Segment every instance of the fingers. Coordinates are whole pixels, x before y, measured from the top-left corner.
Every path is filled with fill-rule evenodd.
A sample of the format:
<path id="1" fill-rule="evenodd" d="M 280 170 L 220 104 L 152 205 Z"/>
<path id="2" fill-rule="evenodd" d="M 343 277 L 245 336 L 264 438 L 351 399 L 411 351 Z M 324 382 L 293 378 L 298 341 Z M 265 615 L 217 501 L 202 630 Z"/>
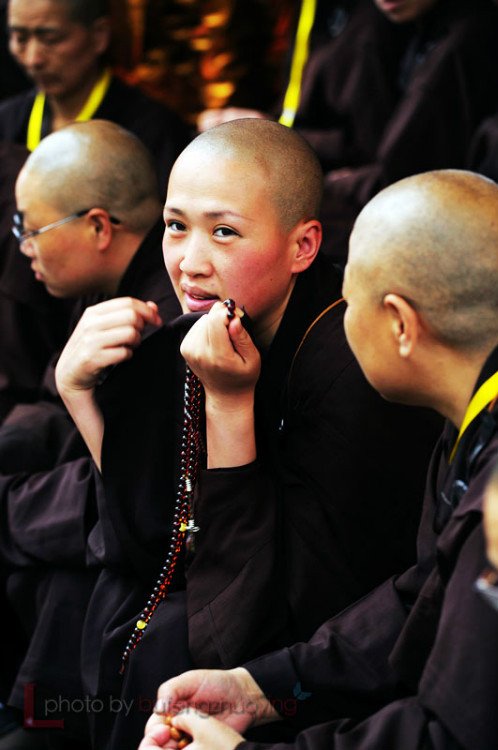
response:
<path id="1" fill-rule="evenodd" d="M 233 750 L 244 739 L 241 735 L 230 727 L 214 718 L 202 712 L 193 709 L 189 709 L 178 714 L 173 720 L 173 727 L 179 729 L 192 737 L 192 742 L 190 746 L 193 750 Z"/>
<path id="2" fill-rule="evenodd" d="M 158 724 L 150 727 L 147 724 L 145 737 L 140 744 L 138 750 L 148 750 L 151 748 L 164 748 L 169 739 L 170 733 L 169 727 L 162 724 Z"/>

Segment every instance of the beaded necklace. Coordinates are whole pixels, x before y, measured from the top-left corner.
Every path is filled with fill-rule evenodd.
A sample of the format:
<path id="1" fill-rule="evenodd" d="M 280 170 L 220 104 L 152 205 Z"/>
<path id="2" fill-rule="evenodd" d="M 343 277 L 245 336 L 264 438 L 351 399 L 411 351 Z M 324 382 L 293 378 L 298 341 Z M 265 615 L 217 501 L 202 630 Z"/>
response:
<path id="1" fill-rule="evenodd" d="M 205 451 L 199 427 L 202 397 L 202 386 L 200 381 L 187 365 L 184 392 L 184 415 L 181 446 L 180 479 L 176 496 L 173 518 L 173 529 L 167 558 L 150 596 L 136 623 L 134 630 L 122 655 L 120 673 L 123 674 L 132 651 L 137 647 L 156 609 L 167 593 L 185 540 L 186 553 L 195 552 L 195 533 L 200 530 L 195 524 L 193 513 L 193 496 L 200 455 Z M 235 301 L 228 299 L 222 303 L 226 306 L 228 321 L 235 317 Z"/>

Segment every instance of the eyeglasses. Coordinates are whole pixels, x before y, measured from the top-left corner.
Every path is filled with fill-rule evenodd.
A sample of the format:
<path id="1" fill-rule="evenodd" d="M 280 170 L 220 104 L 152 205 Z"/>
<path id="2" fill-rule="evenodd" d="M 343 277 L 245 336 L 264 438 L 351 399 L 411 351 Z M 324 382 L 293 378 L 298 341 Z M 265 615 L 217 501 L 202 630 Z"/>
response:
<path id="1" fill-rule="evenodd" d="M 13 223 L 12 232 L 20 244 L 21 244 L 27 240 L 61 225 L 82 217 L 93 209 L 84 209 L 75 213 L 70 216 L 57 221 L 35 230 L 25 232 L 24 227 L 24 217 L 22 212 L 16 212 L 13 217 Z M 109 216 L 110 221 L 115 224 L 121 224 L 120 220 L 113 217 Z"/>

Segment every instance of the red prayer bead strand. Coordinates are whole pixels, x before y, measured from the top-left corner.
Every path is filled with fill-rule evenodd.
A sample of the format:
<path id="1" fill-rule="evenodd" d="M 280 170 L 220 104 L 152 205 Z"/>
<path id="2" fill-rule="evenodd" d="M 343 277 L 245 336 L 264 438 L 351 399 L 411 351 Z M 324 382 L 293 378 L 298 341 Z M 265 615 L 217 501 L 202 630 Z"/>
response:
<path id="1" fill-rule="evenodd" d="M 120 673 L 123 674 L 131 653 L 138 645 L 157 607 L 164 598 L 171 583 L 178 559 L 188 530 L 195 531 L 192 514 L 192 501 L 199 460 L 199 456 L 204 450 L 199 430 L 202 387 L 200 381 L 187 366 L 184 393 L 184 418 L 181 449 L 181 465 L 179 485 L 177 492 L 173 517 L 173 530 L 168 555 L 160 575 L 146 605 L 139 616 L 136 626 L 123 653 Z"/>

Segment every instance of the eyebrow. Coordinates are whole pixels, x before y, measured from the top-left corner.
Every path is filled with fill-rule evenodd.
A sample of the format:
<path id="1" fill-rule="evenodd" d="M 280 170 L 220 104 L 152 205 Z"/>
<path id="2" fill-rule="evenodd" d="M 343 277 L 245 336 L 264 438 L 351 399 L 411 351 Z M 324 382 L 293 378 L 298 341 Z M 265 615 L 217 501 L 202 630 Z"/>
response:
<path id="1" fill-rule="evenodd" d="M 249 221 L 255 221 L 252 219 L 236 212 L 229 210 L 220 210 L 218 211 L 209 211 L 203 212 L 203 216 L 210 219 L 219 219 L 225 217 L 232 217 Z M 177 215 L 181 217 L 185 217 L 186 213 L 180 209 L 166 205 L 164 211 L 170 213 Z"/>
<path id="2" fill-rule="evenodd" d="M 16 32 L 33 33 L 35 34 L 51 32 L 57 32 L 61 30 L 60 26 L 47 25 L 43 26 L 37 26 L 32 28 L 28 26 L 14 25 L 8 25 L 8 32 Z"/>

